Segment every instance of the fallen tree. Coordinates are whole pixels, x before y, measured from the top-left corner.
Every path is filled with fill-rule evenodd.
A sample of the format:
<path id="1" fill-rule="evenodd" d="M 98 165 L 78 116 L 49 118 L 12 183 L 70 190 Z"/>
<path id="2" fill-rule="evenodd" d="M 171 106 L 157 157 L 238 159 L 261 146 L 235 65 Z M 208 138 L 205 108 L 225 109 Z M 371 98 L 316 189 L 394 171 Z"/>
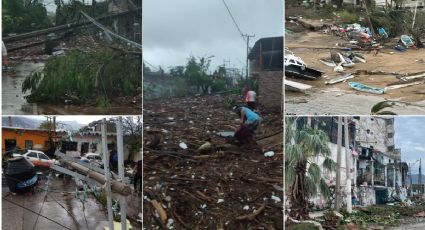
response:
<path id="1" fill-rule="evenodd" d="M 30 94 L 25 98 L 30 102 L 52 102 L 64 104 L 89 104 L 96 105 L 100 107 L 108 107 L 117 97 L 126 97 L 131 98 L 142 93 L 141 64 L 140 55 L 134 53 L 112 48 L 99 47 L 91 50 L 91 52 L 86 52 L 78 50 L 72 50 L 68 52 L 64 56 L 49 60 L 43 70 L 32 73 L 32 75 L 26 78 L 22 85 L 22 93 L 30 91 Z"/>

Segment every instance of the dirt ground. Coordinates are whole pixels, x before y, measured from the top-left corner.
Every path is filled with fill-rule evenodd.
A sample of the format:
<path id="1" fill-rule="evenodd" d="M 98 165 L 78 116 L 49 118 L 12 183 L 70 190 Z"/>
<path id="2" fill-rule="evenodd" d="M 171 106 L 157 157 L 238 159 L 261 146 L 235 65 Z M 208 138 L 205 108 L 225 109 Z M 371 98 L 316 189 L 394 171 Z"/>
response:
<path id="1" fill-rule="evenodd" d="M 283 157 L 281 145 L 273 148 L 275 155 L 271 157 L 264 157 L 264 151 L 256 144 L 245 146 L 238 146 L 228 139 L 218 136 L 215 132 L 224 131 L 230 131 L 229 125 L 237 126 L 240 122 L 236 114 L 224 106 L 226 98 L 237 100 L 242 99 L 235 96 L 200 96 L 144 101 L 144 136 L 145 142 L 144 161 L 144 226 L 148 229 L 155 229 L 159 227 L 172 226 L 176 229 L 283 229 L 283 187 Z M 263 119 L 262 123 L 257 131 L 255 139 L 259 139 L 282 132 L 282 114 L 278 112 L 273 113 L 260 107 L 259 112 Z M 166 216 L 160 216 L 153 205 L 156 200 L 162 206 Z M 202 152 L 197 149 L 207 142 L 211 143 L 212 147 Z M 187 144 L 187 150 L 180 147 L 181 143 Z"/>
<path id="2" fill-rule="evenodd" d="M 416 85 L 398 89 L 389 90 L 383 95 L 370 94 L 352 89 L 346 82 L 342 82 L 332 85 L 326 85 L 325 82 L 342 74 L 334 72 L 332 67 L 326 66 L 318 60 L 325 58 L 330 58 L 330 50 L 323 47 L 344 47 L 347 41 L 337 36 L 326 34 L 320 31 L 308 32 L 291 33 L 286 36 L 286 46 L 297 56 L 301 57 L 309 67 L 325 72 L 319 80 L 311 81 L 299 79 L 287 78 L 292 80 L 313 86 L 309 93 L 316 97 L 334 97 L 329 95 L 331 91 L 339 91 L 340 96 L 346 94 L 351 96 L 346 98 L 348 102 L 360 102 L 363 100 L 368 107 L 365 111 L 370 111 L 370 108 L 374 103 L 385 100 L 392 100 L 406 102 L 419 106 L 423 106 L 425 99 L 425 93 L 424 84 Z M 409 49 L 405 52 L 398 52 L 392 49 L 384 48 L 375 56 L 373 52 L 363 51 L 355 51 L 362 55 L 366 59 L 366 63 L 358 63 L 352 68 L 345 68 L 344 73 L 353 73 L 364 70 L 369 71 L 384 71 L 388 73 L 396 72 L 402 74 L 422 72 L 425 71 L 425 49 Z M 362 75 L 355 75 L 355 78 L 348 80 L 362 83 L 368 85 L 383 88 L 400 81 L 395 75 Z M 298 97 L 304 97 L 304 93 L 299 93 L 287 92 L 288 98 L 296 99 Z M 295 106 L 290 103 L 286 106 L 292 111 L 291 107 Z M 330 113 L 336 113 L 330 108 Z M 365 100 L 364 96 L 371 98 Z M 390 42 L 395 43 L 395 41 Z"/>

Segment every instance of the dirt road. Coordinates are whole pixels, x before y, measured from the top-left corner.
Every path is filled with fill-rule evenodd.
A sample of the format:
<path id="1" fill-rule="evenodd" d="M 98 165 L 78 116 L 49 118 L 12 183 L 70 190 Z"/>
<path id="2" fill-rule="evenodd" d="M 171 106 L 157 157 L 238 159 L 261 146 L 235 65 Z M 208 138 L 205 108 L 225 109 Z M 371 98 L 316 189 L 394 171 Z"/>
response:
<path id="1" fill-rule="evenodd" d="M 286 37 L 286 46 L 297 56 L 301 57 L 308 66 L 324 72 L 323 76 L 319 79 L 314 81 L 295 79 L 290 79 L 295 81 L 304 83 L 313 86 L 312 90 L 308 94 L 287 92 L 286 96 L 286 113 L 295 114 L 322 114 L 325 106 L 326 114 L 364 114 L 370 114 L 370 109 L 375 103 L 386 100 L 393 100 L 411 103 L 411 104 L 394 108 L 393 111 L 399 114 L 425 114 L 425 95 L 424 84 L 421 84 L 399 89 L 389 90 L 383 95 L 371 94 L 357 91 L 349 87 L 347 83 L 343 82 L 332 85 L 326 85 L 325 82 L 339 74 L 334 72 L 332 67 L 326 66 L 318 60 L 330 58 L 330 49 L 315 49 L 310 47 L 334 47 L 343 46 L 348 42 L 337 36 L 325 34 L 321 32 L 304 32 L 300 33 L 292 33 Z M 390 49 L 382 49 L 377 55 L 363 51 L 358 52 L 366 59 L 366 63 L 358 63 L 352 68 L 345 68 L 345 73 L 353 73 L 360 70 L 373 71 L 379 71 L 404 73 L 412 73 L 425 71 L 425 49 L 416 50 L 410 49 L 405 52 L 400 52 Z M 389 85 L 397 83 L 400 80 L 394 75 L 355 75 L 355 78 L 349 80 L 372 86 L 383 88 Z M 302 104 L 292 102 L 303 97 L 307 102 Z M 341 107 L 350 107 L 354 105 L 357 107 L 345 109 Z"/>

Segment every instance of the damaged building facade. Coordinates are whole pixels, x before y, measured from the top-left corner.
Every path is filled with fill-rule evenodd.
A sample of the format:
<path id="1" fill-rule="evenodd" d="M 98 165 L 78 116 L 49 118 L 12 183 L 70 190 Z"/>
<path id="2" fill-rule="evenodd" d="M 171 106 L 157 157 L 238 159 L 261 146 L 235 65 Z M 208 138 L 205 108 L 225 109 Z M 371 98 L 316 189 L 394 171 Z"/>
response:
<path id="1" fill-rule="evenodd" d="M 282 92 L 283 72 L 282 74 L 283 66 L 283 37 L 270 37 L 268 38 L 262 38 L 257 41 L 251 50 L 248 56 L 250 73 L 251 77 L 257 81 L 258 81 L 258 89 L 259 103 L 265 107 L 271 109 L 282 109 Z M 260 100 L 262 98 L 266 99 L 268 100 Z"/>
<path id="2" fill-rule="evenodd" d="M 70 156 L 77 157 L 83 156 L 88 153 L 94 153 L 99 154 L 102 156 L 104 152 L 102 148 L 102 142 L 101 121 L 97 121 L 91 123 L 80 130 L 75 132 L 68 132 L 67 135 L 64 135 L 61 142 L 61 152 L 63 152 Z M 116 150 L 116 141 L 117 137 L 115 125 L 112 121 L 107 121 L 107 135 L 108 151 Z M 128 146 L 124 145 L 124 159 L 127 159 L 129 154 Z"/>
<path id="3" fill-rule="evenodd" d="M 341 172 L 341 197 L 346 196 L 346 184 L 347 178 L 346 167 L 346 157 L 350 157 L 349 176 L 352 183 L 351 187 L 356 196 L 359 204 L 365 206 L 385 203 L 391 200 L 393 196 L 402 197 L 407 197 L 408 181 L 408 172 L 409 168 L 406 162 L 401 162 L 401 149 L 397 149 L 394 143 L 394 118 L 384 117 L 348 117 L 348 134 L 348 153 L 346 153 L 344 131 L 342 135 L 341 160 L 340 166 L 337 170 Z M 316 127 L 325 131 L 328 135 L 330 140 L 328 144 L 331 151 L 331 158 L 337 163 L 338 144 L 337 146 L 337 118 L 331 117 L 323 117 L 318 119 Z M 329 187 L 335 188 L 336 184 L 336 171 L 332 172 L 322 172 L 322 176 L 326 181 Z M 327 200 L 320 194 L 311 198 L 311 202 L 318 208 L 325 208 Z M 323 164 L 323 158 L 318 158 L 313 160 L 319 165 Z"/>

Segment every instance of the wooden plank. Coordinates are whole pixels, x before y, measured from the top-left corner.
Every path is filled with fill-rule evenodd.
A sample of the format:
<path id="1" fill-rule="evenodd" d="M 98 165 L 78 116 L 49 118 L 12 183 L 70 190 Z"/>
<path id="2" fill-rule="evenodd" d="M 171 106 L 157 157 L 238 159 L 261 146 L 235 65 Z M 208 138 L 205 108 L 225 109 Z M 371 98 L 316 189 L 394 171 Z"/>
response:
<path id="1" fill-rule="evenodd" d="M 354 78 L 354 75 L 353 75 L 351 73 L 347 74 L 341 75 L 331 79 L 330 80 L 325 82 L 325 84 L 334 84 L 345 81 L 346 80 Z"/>
<path id="2" fill-rule="evenodd" d="M 305 84 L 293 81 L 292 81 L 285 79 L 285 89 L 288 90 L 293 91 L 297 91 L 304 92 L 312 88 L 312 86 L 310 85 Z"/>
<path id="3" fill-rule="evenodd" d="M 283 147 L 283 131 L 272 136 L 259 140 L 256 141 L 259 146 L 261 146 L 262 150 L 265 151 L 280 149 L 284 148 Z"/>

